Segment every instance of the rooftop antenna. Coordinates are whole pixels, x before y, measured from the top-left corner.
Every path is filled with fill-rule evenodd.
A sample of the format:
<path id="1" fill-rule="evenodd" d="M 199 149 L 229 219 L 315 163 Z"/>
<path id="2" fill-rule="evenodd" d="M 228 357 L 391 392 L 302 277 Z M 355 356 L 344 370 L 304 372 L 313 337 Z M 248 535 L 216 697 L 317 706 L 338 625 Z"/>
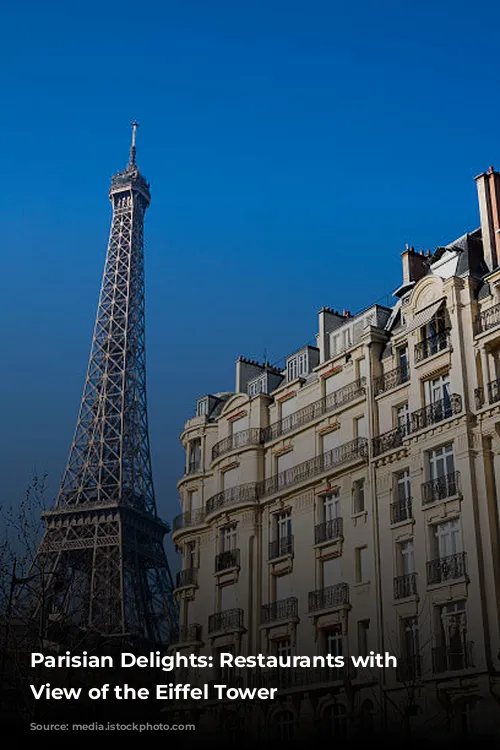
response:
<path id="1" fill-rule="evenodd" d="M 137 128 L 140 124 L 136 121 L 131 123 L 132 127 L 132 139 L 130 151 L 129 165 L 130 169 L 136 167 L 136 136 Z"/>

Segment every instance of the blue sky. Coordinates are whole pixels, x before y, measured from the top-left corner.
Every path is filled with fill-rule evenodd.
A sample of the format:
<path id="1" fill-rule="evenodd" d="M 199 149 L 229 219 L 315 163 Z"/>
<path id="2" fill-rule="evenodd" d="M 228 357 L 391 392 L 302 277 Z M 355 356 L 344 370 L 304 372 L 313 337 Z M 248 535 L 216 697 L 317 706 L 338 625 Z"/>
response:
<path id="1" fill-rule="evenodd" d="M 497 32 L 500 13 L 497 3 L 441 2 L 313 2 L 118 2 L 73 4 L 48 2 L 4 3 L 0 25 L 0 141 L 3 188 L 0 210 L 2 272 L 0 276 L 2 363 L 0 370 L 0 447 L 3 501 L 20 499 L 35 467 L 48 472 L 51 497 L 55 495 L 67 457 L 82 390 L 110 222 L 109 177 L 127 163 L 131 120 L 139 119 L 138 164 L 151 183 L 152 203 L 146 218 L 148 384 L 153 461 L 159 510 L 168 519 L 178 512 L 175 483 L 184 465 L 178 435 L 201 394 L 234 388 L 234 362 L 239 354 L 275 362 L 315 336 L 318 310 L 324 305 L 356 311 L 391 293 L 400 283 L 400 255 L 406 242 L 430 250 L 479 225 L 473 176 L 500 162 Z"/>

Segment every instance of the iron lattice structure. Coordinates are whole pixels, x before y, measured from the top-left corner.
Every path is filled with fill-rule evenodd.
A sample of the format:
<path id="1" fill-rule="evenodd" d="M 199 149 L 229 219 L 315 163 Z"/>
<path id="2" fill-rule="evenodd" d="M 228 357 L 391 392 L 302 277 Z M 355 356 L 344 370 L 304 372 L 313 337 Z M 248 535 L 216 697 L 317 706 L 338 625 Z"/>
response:
<path id="1" fill-rule="evenodd" d="M 145 212 L 150 203 L 149 185 L 136 166 L 136 126 L 134 122 L 130 158 L 126 169 L 113 176 L 109 196 L 114 210 L 89 363 L 79 415 L 66 469 L 54 508 L 44 514 L 46 530 L 37 553 L 32 578 L 43 577 L 43 597 L 37 584 L 33 610 L 35 622 L 57 620 L 68 622 L 79 630 L 102 636 L 129 636 L 160 644 L 169 644 L 177 628 L 177 607 L 173 594 L 173 583 L 163 543 L 168 527 L 158 518 L 151 467 L 146 394 L 145 337 L 145 299 L 143 233 Z"/>

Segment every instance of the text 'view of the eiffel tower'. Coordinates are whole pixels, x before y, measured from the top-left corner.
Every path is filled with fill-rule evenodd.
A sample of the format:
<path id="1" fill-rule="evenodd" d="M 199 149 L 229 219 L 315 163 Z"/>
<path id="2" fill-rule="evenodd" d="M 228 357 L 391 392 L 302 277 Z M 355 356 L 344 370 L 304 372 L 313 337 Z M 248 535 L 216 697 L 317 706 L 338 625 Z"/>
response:
<path id="1" fill-rule="evenodd" d="M 136 166 L 136 133 L 137 123 L 133 123 L 130 157 L 126 169 L 113 176 L 109 196 L 114 210 L 91 351 L 80 411 L 67 465 L 55 506 L 44 514 L 46 530 L 38 551 L 35 566 L 43 575 L 44 595 L 35 600 L 32 610 L 35 621 L 61 619 L 79 631 L 102 636 L 125 636 L 160 644 L 171 642 L 177 626 L 177 608 L 173 595 L 172 579 L 163 543 L 168 528 L 157 515 L 151 465 L 146 394 L 144 258 L 143 243 L 144 215 L 150 203 L 149 185 Z"/>

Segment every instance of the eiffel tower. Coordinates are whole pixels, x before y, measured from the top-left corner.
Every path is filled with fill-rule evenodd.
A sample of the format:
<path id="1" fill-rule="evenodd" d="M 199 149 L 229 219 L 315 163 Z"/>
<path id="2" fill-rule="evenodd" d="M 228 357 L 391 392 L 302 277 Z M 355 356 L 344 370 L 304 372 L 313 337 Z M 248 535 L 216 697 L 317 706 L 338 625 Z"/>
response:
<path id="1" fill-rule="evenodd" d="M 149 185 L 136 166 L 136 132 L 138 123 L 133 123 L 130 157 L 126 169 L 113 176 L 109 196 L 114 209 L 90 357 L 80 410 L 67 465 L 54 508 L 44 513 L 45 533 L 30 573 L 31 586 L 25 586 L 21 599 L 30 602 L 33 622 L 60 622 L 97 637 L 125 637 L 151 643 L 168 645 L 175 636 L 178 618 L 172 578 L 163 544 L 168 527 L 157 515 L 151 466 L 146 395 L 144 259 L 143 244 L 144 215 L 150 203 Z"/>

